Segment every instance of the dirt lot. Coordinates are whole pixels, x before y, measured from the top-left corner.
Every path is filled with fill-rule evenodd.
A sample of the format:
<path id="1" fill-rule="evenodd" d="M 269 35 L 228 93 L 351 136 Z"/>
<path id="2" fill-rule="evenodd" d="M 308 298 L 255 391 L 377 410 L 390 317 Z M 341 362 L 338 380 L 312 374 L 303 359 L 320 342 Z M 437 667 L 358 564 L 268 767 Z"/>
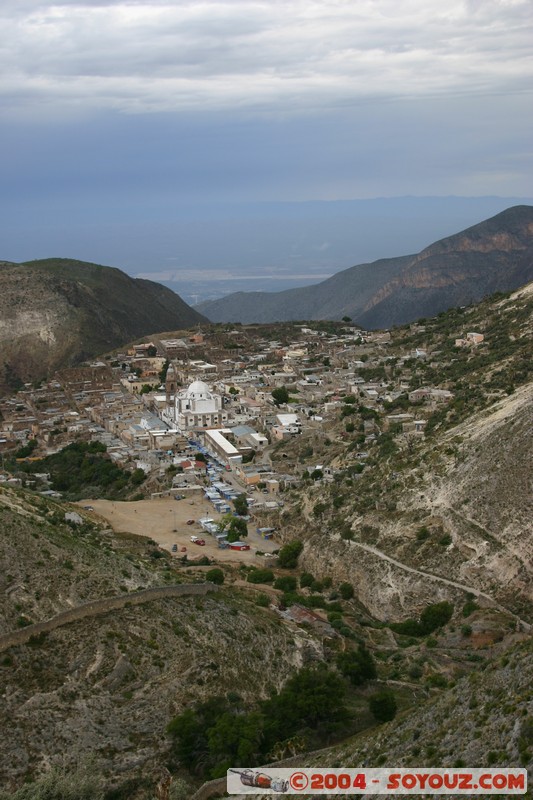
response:
<path id="1" fill-rule="evenodd" d="M 257 563 L 256 550 L 267 552 L 277 549 L 279 545 L 273 541 L 264 541 L 256 532 L 255 527 L 251 524 L 247 525 L 249 532 L 247 541 L 251 547 L 250 551 L 236 551 L 219 549 L 211 536 L 203 531 L 198 523 L 198 519 L 208 517 L 217 522 L 220 517 L 211 504 L 202 497 L 198 496 L 177 501 L 170 497 L 130 502 L 99 500 L 80 501 L 79 506 L 91 506 L 96 514 L 106 520 L 116 532 L 126 532 L 150 537 L 163 548 L 170 551 L 174 543 L 178 545 L 177 556 L 184 555 L 180 548 L 185 547 L 190 558 L 205 555 L 217 561 L 240 563 Z M 203 547 L 191 543 L 190 538 L 192 534 L 204 539 L 206 543 Z M 194 519 L 194 524 L 187 525 L 188 519 Z"/>

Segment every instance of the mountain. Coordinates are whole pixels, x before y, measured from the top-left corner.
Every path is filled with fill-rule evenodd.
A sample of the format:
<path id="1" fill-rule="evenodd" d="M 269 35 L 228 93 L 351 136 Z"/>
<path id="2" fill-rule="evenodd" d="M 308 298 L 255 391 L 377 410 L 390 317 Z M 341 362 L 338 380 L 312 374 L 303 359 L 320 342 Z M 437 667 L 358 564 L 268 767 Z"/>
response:
<path id="1" fill-rule="evenodd" d="M 2 352 L 0 367 L 0 387 L 14 387 L 21 381 L 41 378 L 58 367 L 74 364 L 140 337 L 158 332 L 189 327 L 206 320 L 201 314 L 191 308 L 175 293 L 159 284 L 147 280 L 133 279 L 118 269 L 74 260 L 58 258 L 19 263 L 0 262 L 0 345 Z"/>
<path id="2" fill-rule="evenodd" d="M 497 291 L 510 291 L 533 279 L 533 206 L 515 206 L 481 223 L 431 245 L 418 254 L 381 260 L 347 269 L 318 284 L 274 293 L 234 293 L 218 300 L 203 303 L 196 307 L 212 321 L 268 322 L 301 319 L 340 319 L 347 315 L 355 322 L 367 328 L 388 327 L 432 315 L 451 307 L 469 304 Z"/>

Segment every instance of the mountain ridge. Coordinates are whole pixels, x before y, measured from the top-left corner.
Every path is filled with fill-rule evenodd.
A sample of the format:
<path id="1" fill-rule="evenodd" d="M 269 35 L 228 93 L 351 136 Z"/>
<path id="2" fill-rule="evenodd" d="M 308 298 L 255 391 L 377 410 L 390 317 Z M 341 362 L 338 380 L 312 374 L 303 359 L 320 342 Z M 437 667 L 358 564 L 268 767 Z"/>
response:
<path id="1" fill-rule="evenodd" d="M 431 316 L 455 305 L 468 304 L 494 292 L 511 290 L 533 279 L 533 207 L 524 205 L 512 207 L 478 224 L 431 244 L 419 253 L 356 265 L 312 286 L 272 293 L 235 293 L 215 301 L 202 302 L 196 308 L 215 322 L 269 322 L 302 319 L 339 319 L 349 315 L 354 322 L 370 328 L 380 328 L 408 322 L 423 316 Z"/>
<path id="2" fill-rule="evenodd" d="M 175 330 L 206 322 L 206 318 L 191 308 L 173 291 L 155 282 L 131 277 L 117 268 L 64 258 L 52 258 L 19 263 L 0 261 L 0 343 L 3 357 L 0 366 L 0 388 L 14 388 L 22 381 L 40 379 L 59 367 L 72 365 L 140 337 L 167 330 Z"/>

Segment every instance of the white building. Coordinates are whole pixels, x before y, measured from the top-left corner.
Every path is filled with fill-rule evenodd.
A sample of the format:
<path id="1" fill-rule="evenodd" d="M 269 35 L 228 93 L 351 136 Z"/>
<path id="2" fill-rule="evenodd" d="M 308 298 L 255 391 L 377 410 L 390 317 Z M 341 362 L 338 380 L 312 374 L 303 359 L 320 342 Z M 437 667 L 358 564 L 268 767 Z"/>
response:
<path id="1" fill-rule="evenodd" d="M 175 403 L 175 419 L 177 426 L 181 431 L 214 427 L 220 427 L 222 422 L 222 397 L 211 392 L 208 386 L 202 381 L 196 380 L 186 390 L 176 394 Z"/>

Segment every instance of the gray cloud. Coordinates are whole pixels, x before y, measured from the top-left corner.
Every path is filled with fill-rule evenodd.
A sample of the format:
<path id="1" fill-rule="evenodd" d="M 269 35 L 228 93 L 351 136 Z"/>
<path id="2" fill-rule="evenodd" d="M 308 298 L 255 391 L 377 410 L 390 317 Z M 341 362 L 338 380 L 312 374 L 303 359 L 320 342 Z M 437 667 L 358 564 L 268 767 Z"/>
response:
<path id="1" fill-rule="evenodd" d="M 530 53 L 532 6 L 529 0 L 447 0 L 360 0 L 353 2 L 298 0 L 241 0 L 166 2 L 44 2 L 37 0 L 5 0 L 1 7 L 0 92 L 4 107 L 18 113 L 23 108 L 36 115 L 52 108 L 70 112 L 77 107 L 137 112 L 216 109 L 263 110 L 291 113 L 341 106 L 371 98 L 421 97 L 504 92 L 522 93 L 530 89 L 533 69 Z"/>

